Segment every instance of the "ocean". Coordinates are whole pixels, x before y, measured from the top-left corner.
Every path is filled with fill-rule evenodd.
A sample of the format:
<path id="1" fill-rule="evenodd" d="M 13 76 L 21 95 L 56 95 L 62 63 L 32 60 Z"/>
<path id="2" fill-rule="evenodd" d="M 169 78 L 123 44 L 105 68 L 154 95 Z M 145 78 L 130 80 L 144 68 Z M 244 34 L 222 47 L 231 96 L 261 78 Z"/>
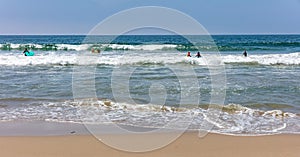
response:
<path id="1" fill-rule="evenodd" d="M 163 126 L 174 128 L 180 128 L 182 122 L 166 125 L 176 118 L 189 120 L 188 130 L 198 130 L 204 122 L 215 125 L 210 131 L 216 133 L 240 135 L 255 135 L 285 133 L 300 133 L 300 35 L 216 35 L 212 36 L 214 43 L 205 41 L 206 36 L 189 36 L 196 44 L 191 43 L 185 37 L 174 35 L 135 35 L 111 36 L 94 36 L 88 39 L 83 35 L 0 35 L 0 123 L 30 121 L 30 122 L 39 121 L 65 123 L 92 123 L 103 124 L 112 123 L 122 125 L 150 128 L 159 128 Z M 211 104 L 212 94 L 212 75 L 205 58 L 212 53 L 219 53 L 221 60 L 224 64 L 224 73 L 226 77 L 225 86 L 221 87 L 225 89 L 225 94 L 224 104 Z M 97 99 L 87 101 L 78 99 L 74 100 L 74 76 L 80 76 L 82 82 L 91 78 L 84 77 L 84 72 L 78 74 L 78 69 L 93 68 L 94 86 Z M 183 87 L 178 73 L 174 72 L 171 67 L 175 67 L 183 72 L 187 69 L 192 69 L 196 78 L 197 86 L 192 81 L 189 87 Z M 199 100 L 193 104 L 186 103 L 181 101 L 183 95 L 195 99 L 195 90 L 200 93 L 196 96 Z M 85 55 L 98 59 L 93 62 L 82 63 L 78 58 Z M 207 118 L 210 113 L 210 109 L 219 110 L 218 118 L 213 120 Z M 120 71 L 129 76 L 125 82 L 118 82 Z M 24 56 L 22 52 L 27 48 L 34 52 L 36 56 Z M 114 94 L 115 86 L 126 93 L 118 92 L 118 100 Z M 99 49 L 102 53 L 96 54 L 90 52 L 94 49 Z M 202 54 L 201 58 L 194 57 L 199 50 Z M 78 86 L 84 90 L 88 86 L 83 83 Z M 192 57 L 185 57 L 188 51 L 192 53 Z M 242 56 L 245 49 L 248 53 L 248 57 Z M 89 98 L 86 94 L 83 99 Z"/>

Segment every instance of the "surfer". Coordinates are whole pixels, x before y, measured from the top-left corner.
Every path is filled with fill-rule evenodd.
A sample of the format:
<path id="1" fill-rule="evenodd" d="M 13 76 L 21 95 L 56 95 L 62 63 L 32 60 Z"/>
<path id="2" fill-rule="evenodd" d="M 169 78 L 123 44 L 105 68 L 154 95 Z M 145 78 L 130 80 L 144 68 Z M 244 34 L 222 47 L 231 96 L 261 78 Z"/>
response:
<path id="1" fill-rule="evenodd" d="M 100 53 L 100 49 L 96 48 L 94 49 L 93 47 L 91 51 L 93 53 Z"/>
<path id="2" fill-rule="evenodd" d="M 248 55 L 246 49 L 243 53 L 243 54 L 246 58 L 247 56 Z"/>
<path id="3" fill-rule="evenodd" d="M 191 57 L 191 53 L 189 52 L 187 52 L 187 57 Z"/>
<path id="4" fill-rule="evenodd" d="M 29 53 L 28 49 L 26 47 L 25 50 L 23 52 L 24 55 L 27 56 L 26 52 Z"/>
<path id="5" fill-rule="evenodd" d="M 198 50 L 196 57 L 198 58 L 202 57 L 199 51 Z"/>

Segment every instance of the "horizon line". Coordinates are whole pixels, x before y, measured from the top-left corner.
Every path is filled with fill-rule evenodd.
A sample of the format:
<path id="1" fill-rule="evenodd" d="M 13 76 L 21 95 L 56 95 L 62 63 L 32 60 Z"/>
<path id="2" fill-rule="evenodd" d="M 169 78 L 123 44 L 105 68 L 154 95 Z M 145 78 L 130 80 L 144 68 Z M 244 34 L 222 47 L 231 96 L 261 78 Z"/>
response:
<path id="1" fill-rule="evenodd" d="M 211 33 L 213 34 L 208 34 L 211 35 L 300 35 L 300 33 Z M 88 36 L 88 34 L 1 34 L 0 36 Z M 145 35 L 163 35 L 168 36 L 168 35 L 172 36 L 177 35 L 190 36 L 207 35 L 205 34 L 122 34 L 125 35 L 129 36 L 132 35 L 137 35 L 135 36 L 142 35 L 140 36 Z M 101 36 L 117 36 L 113 34 L 105 34 L 103 35 L 98 35 Z"/>

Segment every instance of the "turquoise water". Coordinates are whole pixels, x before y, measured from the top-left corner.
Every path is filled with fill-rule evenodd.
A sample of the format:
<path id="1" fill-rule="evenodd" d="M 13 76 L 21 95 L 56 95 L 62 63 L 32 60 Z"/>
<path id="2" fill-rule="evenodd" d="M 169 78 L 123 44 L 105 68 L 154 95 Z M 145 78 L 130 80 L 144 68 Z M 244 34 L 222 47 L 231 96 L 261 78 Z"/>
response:
<path id="1" fill-rule="evenodd" d="M 200 124 L 204 121 L 207 113 L 206 106 L 210 103 L 211 95 L 211 75 L 205 62 L 205 57 L 218 50 L 211 41 L 207 41 L 205 36 L 188 36 L 198 43 L 194 45 L 181 36 L 169 36 L 95 36 L 82 43 L 86 36 L 0 36 L 0 117 L 0 121 L 16 121 L 20 120 L 31 121 L 51 121 L 69 123 L 81 123 L 80 113 L 89 113 L 91 104 L 99 104 L 98 109 L 104 112 L 111 122 L 144 127 L 159 127 L 169 122 L 174 116 L 185 117 L 191 114 L 196 115 L 189 129 L 198 129 Z M 300 35 L 226 35 L 222 36 L 212 36 L 220 52 L 221 58 L 225 64 L 226 88 L 225 107 L 214 127 L 213 132 L 241 134 L 290 133 L 300 133 L 300 79 Z M 88 105 L 81 105 L 73 100 L 72 80 L 74 76 L 74 67 L 95 66 L 95 88 L 99 100 Z M 178 78 L 169 66 L 175 66 L 183 71 L 191 66 L 195 72 L 200 86 L 196 87 L 200 92 L 198 104 L 183 104 L 183 110 L 174 112 L 170 107 L 176 107 L 180 104 L 182 87 Z M 112 73 L 119 68 L 125 71 L 133 71 L 128 81 L 130 96 L 134 102 L 116 102 L 112 89 Z M 149 92 L 152 85 L 157 83 L 164 87 L 167 94 L 163 104 L 153 104 Z M 78 56 L 84 54 L 99 58 L 96 62 L 82 65 L 78 60 Z M 35 52 L 35 57 L 24 57 L 22 51 L 26 47 Z M 191 51 L 194 57 L 198 49 L 202 54 L 202 58 L 193 57 L 189 58 L 185 57 L 186 51 Z M 113 100 L 113 107 L 105 107 L 103 99 Z M 99 117 L 95 117 L 88 122 L 107 122 Z M 90 54 L 92 48 L 101 49 L 101 54 Z M 249 56 L 246 58 L 241 55 L 246 48 Z M 162 110 L 161 105 L 166 105 L 168 111 Z M 190 95 L 194 93 L 184 93 Z"/>

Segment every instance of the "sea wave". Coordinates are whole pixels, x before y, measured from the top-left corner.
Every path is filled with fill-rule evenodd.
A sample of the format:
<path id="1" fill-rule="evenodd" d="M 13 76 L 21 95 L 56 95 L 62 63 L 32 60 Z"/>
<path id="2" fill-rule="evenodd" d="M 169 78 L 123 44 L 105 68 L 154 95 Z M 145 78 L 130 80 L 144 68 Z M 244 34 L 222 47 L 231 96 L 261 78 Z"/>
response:
<path id="1" fill-rule="evenodd" d="M 102 51 L 123 50 L 144 50 L 148 51 L 161 50 L 173 50 L 180 49 L 187 50 L 192 48 L 188 46 L 177 45 L 173 44 L 143 44 L 139 45 L 133 44 L 82 44 L 78 45 L 68 44 L 0 44 L 0 50 L 18 50 L 23 51 L 25 48 L 36 51 L 36 50 L 49 51 L 57 51 L 61 50 L 66 51 L 90 51 L 93 49 L 98 49 Z"/>
<path id="2" fill-rule="evenodd" d="M 54 53 L 38 54 L 35 56 L 27 57 L 20 54 L 17 55 L 12 53 L 0 54 L 0 65 L 7 66 L 13 66 L 36 65 L 64 65 L 62 66 L 71 65 L 151 65 L 182 64 L 189 64 L 205 66 L 209 64 L 206 59 L 210 54 L 203 54 L 203 58 L 189 57 L 185 57 L 183 53 L 138 53 L 140 52 L 123 54 L 115 53 L 103 53 L 99 54 L 83 53 Z M 285 54 L 269 54 L 263 55 L 259 54 L 255 55 L 251 55 L 247 57 L 240 55 L 221 55 L 221 59 L 225 64 L 260 65 L 287 65 L 285 66 L 294 65 L 300 65 L 300 51 L 295 53 Z M 81 58 L 82 56 L 95 58 L 95 62 L 89 62 L 83 63 Z"/>
<path id="3" fill-rule="evenodd" d="M 228 134 L 240 134 L 255 135 L 281 133 L 300 133 L 300 118 L 298 114 L 276 110 L 269 110 L 265 111 L 246 107 L 239 104 L 229 104 L 224 106 L 218 105 L 211 105 L 209 110 L 206 108 L 202 108 L 197 105 L 188 105 L 180 107 L 164 106 L 149 104 L 138 104 L 118 103 L 108 100 L 82 100 L 70 101 L 58 102 L 50 102 L 31 105 L 27 105 L 16 107 L 4 107 L 0 108 L 0 121 L 5 121 L 28 120 L 32 121 L 37 120 L 57 122 L 72 123 L 103 124 L 111 123 L 114 124 L 126 125 L 150 128 L 159 128 L 169 123 L 174 122 L 173 120 L 179 118 L 188 120 L 185 122 L 190 124 L 188 130 L 199 130 L 204 122 L 213 124 L 215 128 L 206 131 Z M 182 127 L 180 123 L 175 123 L 176 124 L 168 125 L 171 129 L 177 129 Z M 217 117 L 214 119 L 211 117 Z"/>
<path id="4" fill-rule="evenodd" d="M 153 44 L 131 43 L 118 43 L 86 44 L 39 44 L 30 43 L 26 44 L 0 44 L 0 50 L 9 50 L 7 51 L 16 50 L 22 51 L 26 48 L 35 51 L 39 50 L 40 51 L 90 51 L 95 48 L 104 51 L 122 51 L 133 50 L 131 51 L 140 50 L 152 51 L 157 50 L 168 51 L 172 50 L 183 51 L 236 51 L 242 51 L 246 49 L 249 51 L 263 51 L 282 50 L 282 48 L 291 47 L 289 48 L 296 47 L 300 47 L 300 43 L 251 43 L 253 44 L 245 43 L 244 44 L 238 43 L 232 43 L 228 44 L 220 43 L 221 44 L 215 43 L 197 43 L 193 44 L 189 43 L 169 43 Z"/>
<path id="5" fill-rule="evenodd" d="M 300 53 L 298 52 L 294 53 L 284 54 L 276 54 L 258 55 L 252 55 L 248 57 L 241 56 L 235 55 L 227 55 L 222 58 L 224 63 L 231 63 L 250 64 L 271 65 L 300 65 Z"/>

